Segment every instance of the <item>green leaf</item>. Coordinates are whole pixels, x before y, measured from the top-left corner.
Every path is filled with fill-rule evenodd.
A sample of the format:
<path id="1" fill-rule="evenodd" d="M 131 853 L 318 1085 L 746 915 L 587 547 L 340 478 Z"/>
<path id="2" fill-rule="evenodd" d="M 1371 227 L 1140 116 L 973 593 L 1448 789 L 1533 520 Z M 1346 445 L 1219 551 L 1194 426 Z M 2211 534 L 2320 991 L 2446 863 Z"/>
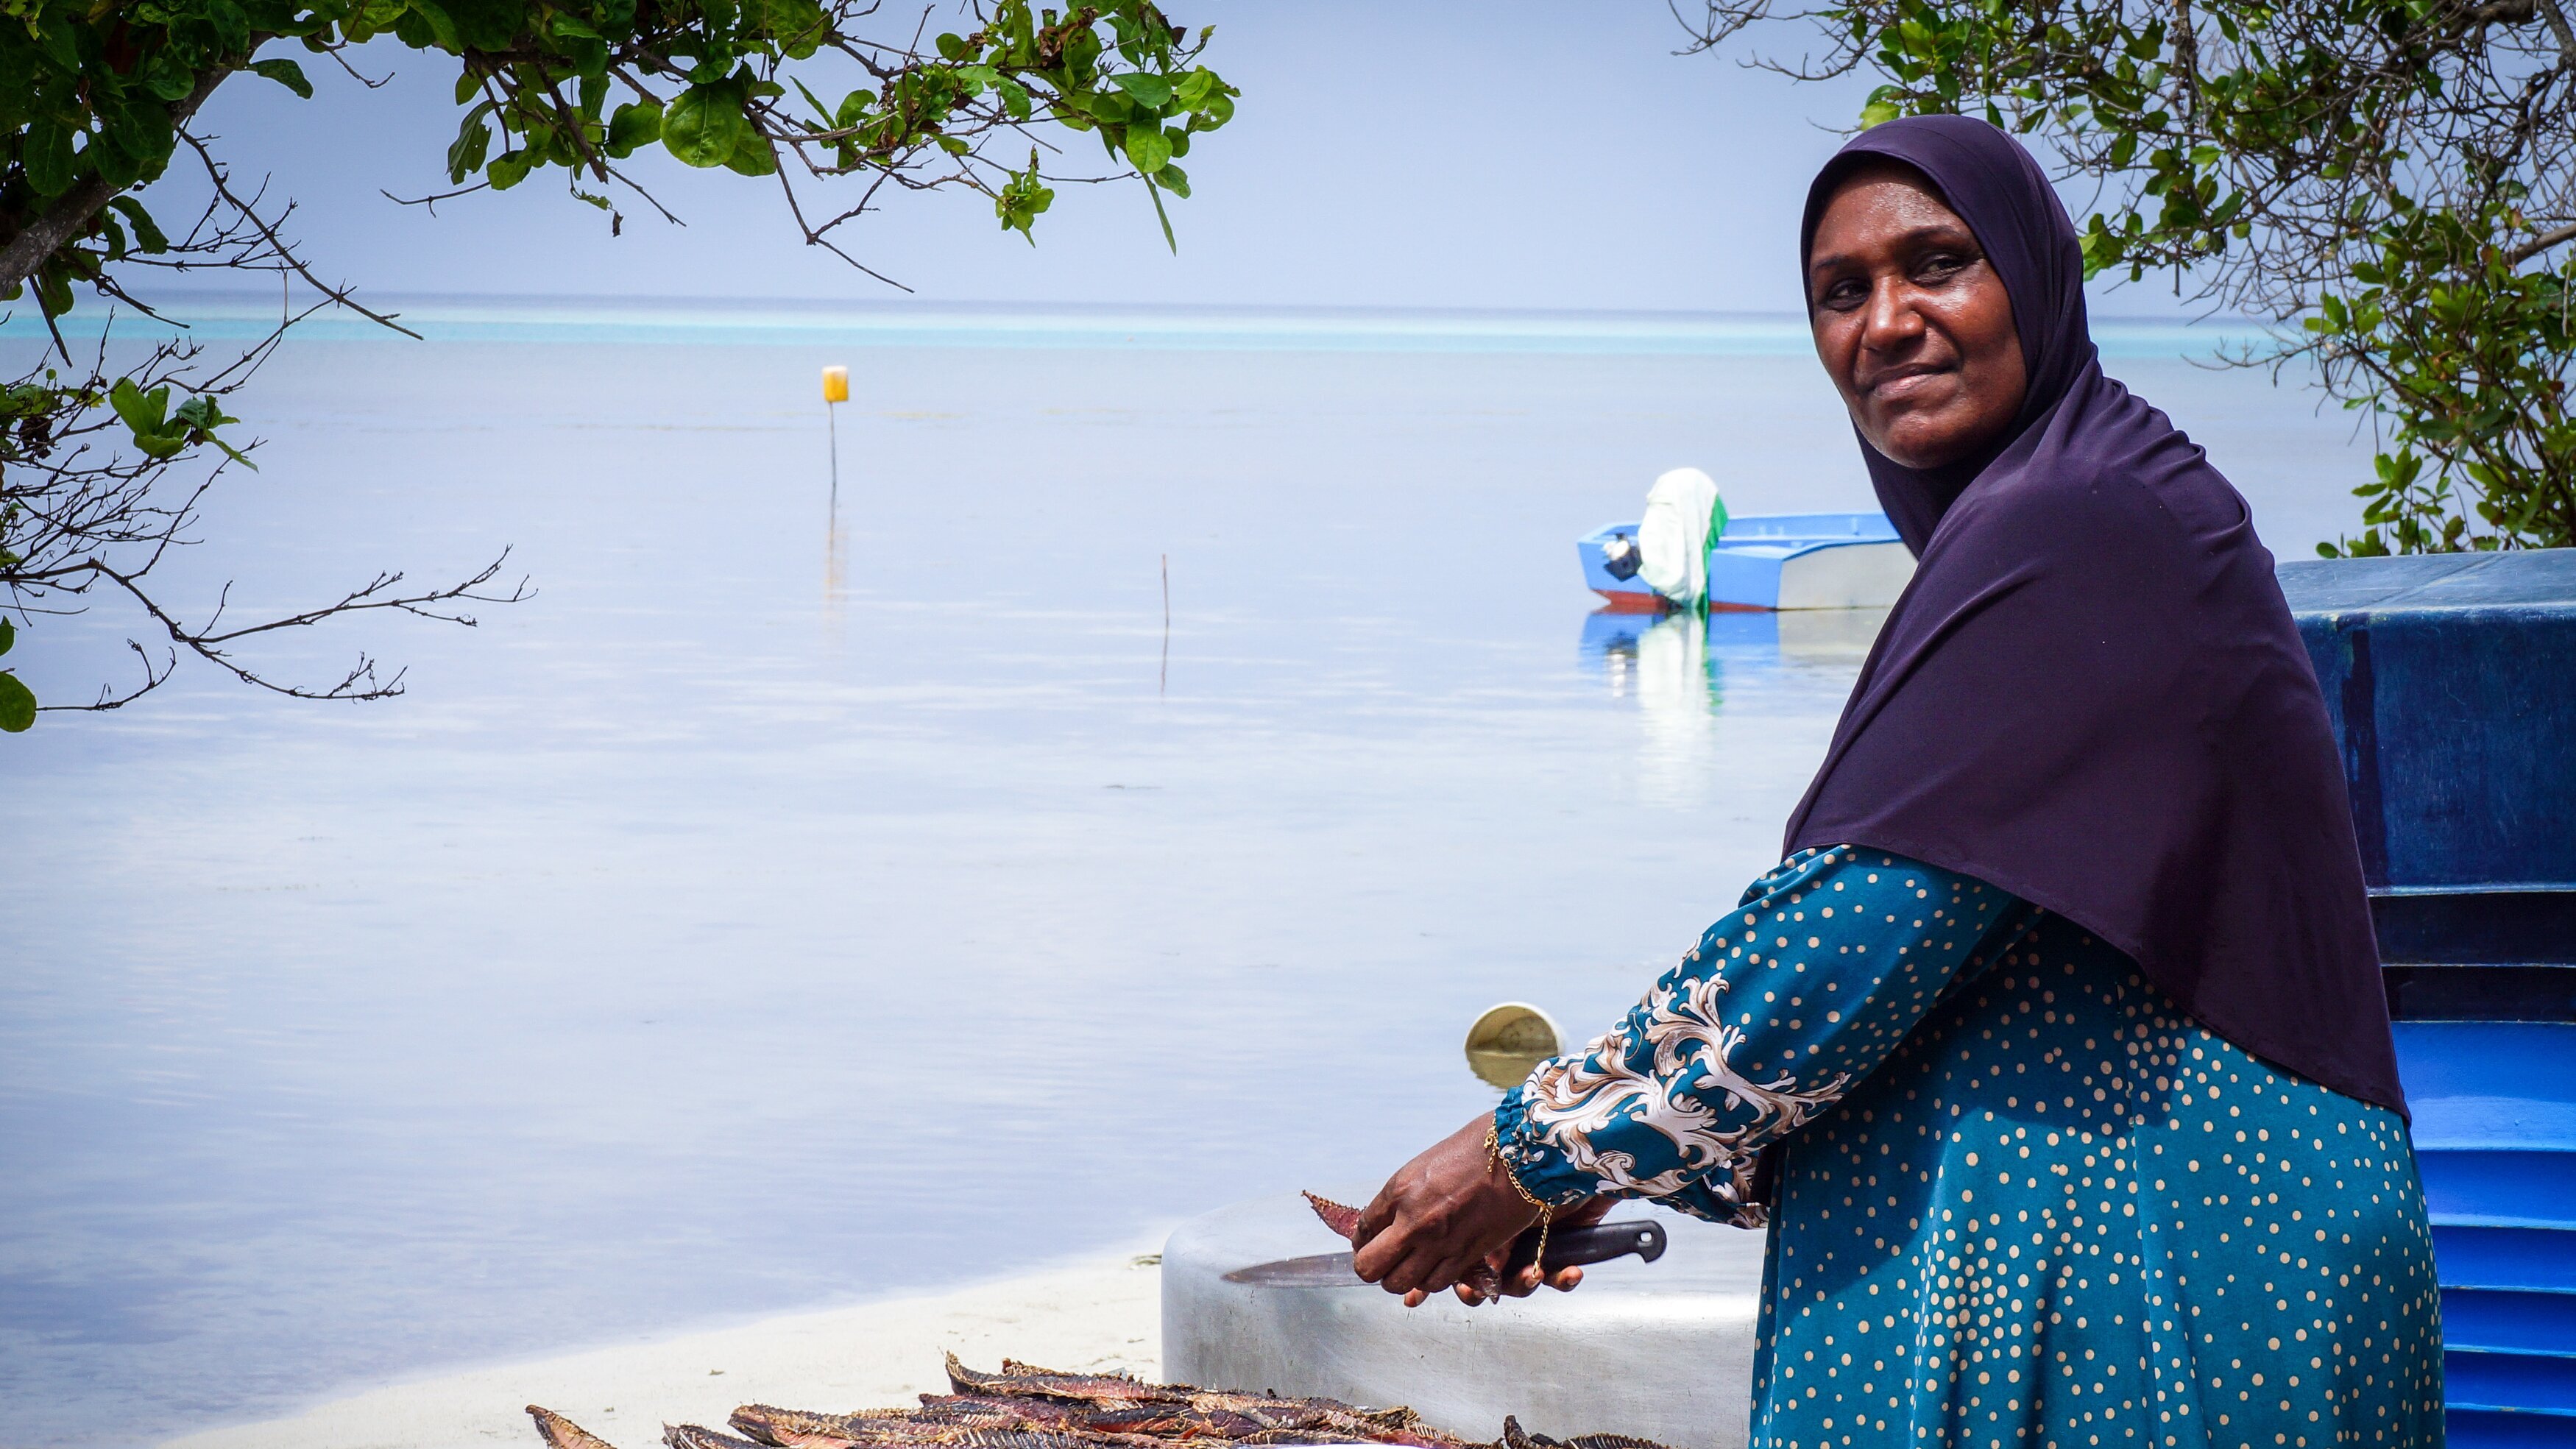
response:
<path id="1" fill-rule="evenodd" d="M 206 0 L 204 14 L 213 26 L 221 52 L 228 57 L 245 56 L 251 47 L 252 26 L 247 12 L 233 0 Z"/>
<path id="2" fill-rule="evenodd" d="M 507 191 L 523 180 L 536 163 L 533 154 L 526 149 L 508 151 L 490 160 L 485 167 L 485 174 L 494 190 Z"/>
<path id="3" fill-rule="evenodd" d="M 444 6 L 454 25 L 457 36 L 467 48 L 486 52 L 509 50 L 527 25 L 527 10 L 516 0 L 444 0 Z"/>
<path id="4" fill-rule="evenodd" d="M 0 655 L 6 654 L 14 645 L 15 628 L 14 623 L 4 616 L 0 616 Z"/>
<path id="5" fill-rule="evenodd" d="M 818 129 L 828 130 L 835 129 L 833 109 L 827 105 L 799 78 L 790 76 L 791 82 L 821 120 Z"/>
<path id="6" fill-rule="evenodd" d="M 57 196 L 70 188 L 76 176 L 71 130 L 52 118 L 41 118 L 29 124 L 22 145 L 22 166 L 28 184 L 41 196 Z"/>
<path id="7" fill-rule="evenodd" d="M 743 89 L 732 81 L 719 81 L 689 88 L 672 101 L 662 117 L 659 135 L 665 148 L 682 163 L 703 169 L 727 165 L 753 129 L 743 111 Z"/>
<path id="8" fill-rule="evenodd" d="M 77 76 L 82 72 L 78 43 L 72 27 L 58 11 L 54 20 L 40 24 L 31 24 L 29 28 L 44 56 L 53 62 L 64 75 Z"/>
<path id="9" fill-rule="evenodd" d="M 1034 246 L 1032 227 L 1035 217 L 1050 208 L 1055 195 L 1053 190 L 1043 185 L 1039 175 L 1039 156 L 1033 146 L 1026 171 L 1011 174 L 996 198 L 995 209 L 1004 230 L 1018 230 Z"/>
<path id="10" fill-rule="evenodd" d="M 169 248 L 168 238 L 138 200 L 129 196 L 119 196 L 108 202 L 109 207 L 127 218 L 143 251 L 148 254 L 165 253 Z"/>
<path id="11" fill-rule="evenodd" d="M 24 732 L 33 725 L 37 711 L 37 701 L 31 690 L 12 673 L 0 671 L 0 731 L 13 733 Z"/>
<path id="12" fill-rule="evenodd" d="M 630 102 L 619 106 L 610 118 L 606 147 L 610 157 L 621 159 L 658 139 L 661 132 L 663 114 L 660 105 L 649 102 Z"/>
<path id="13" fill-rule="evenodd" d="M 1860 114 L 1860 124 L 1864 130 L 1898 119 L 1902 113 L 1899 107 L 1891 101 L 1877 100 L 1866 104 Z"/>
<path id="14" fill-rule="evenodd" d="M 1113 82 L 1139 106 L 1158 112 L 1172 101 L 1173 91 L 1170 82 L 1161 76 L 1140 72 L 1125 72 L 1112 77 Z"/>
<path id="15" fill-rule="evenodd" d="M 408 7 L 395 17 L 392 28 L 400 41 L 411 48 L 424 50 L 437 49 L 453 54 L 463 50 L 452 16 L 434 0 L 410 0 Z"/>
<path id="16" fill-rule="evenodd" d="M 767 139 L 759 134 L 755 128 L 746 125 L 743 129 L 743 140 L 734 153 L 724 162 L 727 168 L 741 174 L 752 176 L 764 176 L 774 174 L 777 169 L 775 153 Z"/>
<path id="17" fill-rule="evenodd" d="M 1169 250 L 1176 255 L 1177 251 L 1176 237 L 1161 198 L 1161 190 L 1150 177 L 1145 177 L 1145 182 Z"/>
<path id="18" fill-rule="evenodd" d="M 829 28 L 826 16 L 816 0 L 759 0 L 758 11 L 763 29 L 780 44 L 780 49 L 792 59 L 805 59 L 814 54 Z"/>
<path id="19" fill-rule="evenodd" d="M 214 395 L 202 393 L 191 397 L 171 414 L 173 419 L 184 422 L 195 428 L 210 430 L 221 425 L 241 421 L 222 412 L 218 399 Z"/>
<path id="20" fill-rule="evenodd" d="M 1169 139 L 1156 127 L 1141 125 L 1129 128 L 1124 147 L 1125 155 L 1141 174 L 1151 176 L 1162 169 L 1170 160 L 1173 148 Z"/>
<path id="21" fill-rule="evenodd" d="M 99 178 L 115 191 L 129 190 L 148 174 L 156 174 L 169 153 L 152 151 L 147 140 L 128 128 L 118 127 L 107 130 L 83 150 L 80 160 L 96 167 Z"/>
<path id="22" fill-rule="evenodd" d="M 452 183 L 462 184 L 466 177 L 481 169 L 488 155 L 492 132 L 483 117 L 495 108 L 493 102 L 485 101 L 473 108 L 460 124 L 459 133 L 447 152 L 448 174 Z"/>
<path id="23" fill-rule="evenodd" d="M 181 58 L 173 46 L 166 43 L 156 50 L 143 69 L 143 77 L 146 87 L 159 99 L 165 102 L 175 102 L 189 94 L 195 83 L 195 73 Z"/>
<path id="24" fill-rule="evenodd" d="M 148 436 L 159 436 L 167 430 L 166 417 L 170 388 L 165 385 L 145 393 L 129 378 L 120 378 L 111 389 L 109 400 L 112 408 L 140 441 Z"/>
<path id="25" fill-rule="evenodd" d="M 300 66 L 293 59 L 271 58 L 256 61 L 248 68 L 253 72 L 278 83 L 304 99 L 312 99 L 313 87 Z"/>

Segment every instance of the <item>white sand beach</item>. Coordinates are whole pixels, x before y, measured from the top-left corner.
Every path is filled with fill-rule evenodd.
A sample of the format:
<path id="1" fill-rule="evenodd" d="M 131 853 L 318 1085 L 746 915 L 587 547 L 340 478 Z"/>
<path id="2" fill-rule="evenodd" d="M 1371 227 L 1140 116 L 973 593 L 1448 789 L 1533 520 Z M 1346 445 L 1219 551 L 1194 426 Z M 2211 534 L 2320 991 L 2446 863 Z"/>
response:
<path id="1" fill-rule="evenodd" d="M 1048 1367 L 1084 1371 L 1123 1370 L 1151 1377 L 1159 1367 L 1159 1275 L 1142 1245 L 1127 1254 L 934 1294 L 884 1299 L 686 1335 L 457 1372 L 380 1388 L 318 1405 L 288 1418 L 228 1427 L 166 1442 L 165 1449 L 483 1449 L 496 1445 L 539 1446 L 524 1406 L 533 1403 L 555 1410 L 623 1449 L 658 1445 L 666 1421 L 722 1426 L 732 1407 L 748 1402 L 828 1410 L 908 1404 L 917 1393 L 946 1390 L 942 1353 L 951 1350 L 972 1366 L 992 1368 L 1005 1356 Z"/>

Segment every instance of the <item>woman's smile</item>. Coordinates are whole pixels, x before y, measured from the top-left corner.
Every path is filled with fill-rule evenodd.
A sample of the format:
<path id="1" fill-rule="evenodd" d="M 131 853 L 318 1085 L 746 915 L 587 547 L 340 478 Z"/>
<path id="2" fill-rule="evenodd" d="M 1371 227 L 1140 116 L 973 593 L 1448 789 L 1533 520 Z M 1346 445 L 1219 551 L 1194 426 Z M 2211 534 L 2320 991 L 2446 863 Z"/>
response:
<path id="1" fill-rule="evenodd" d="M 1858 381 L 1861 389 L 1880 402 L 1924 399 L 1942 379 L 1955 384 L 1956 368 L 1923 363 L 1907 363 L 1886 368 L 1873 373 L 1864 372 Z"/>

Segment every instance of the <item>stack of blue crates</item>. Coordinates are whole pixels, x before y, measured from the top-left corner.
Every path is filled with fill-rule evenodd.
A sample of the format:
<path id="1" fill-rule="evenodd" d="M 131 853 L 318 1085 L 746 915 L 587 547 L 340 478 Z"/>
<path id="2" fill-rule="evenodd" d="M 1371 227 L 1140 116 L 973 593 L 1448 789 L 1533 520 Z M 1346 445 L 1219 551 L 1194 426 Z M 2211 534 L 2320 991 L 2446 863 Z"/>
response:
<path id="1" fill-rule="evenodd" d="M 2442 1284 L 2449 1436 L 2453 1449 L 2576 1444 L 2576 549 L 2285 564 L 2279 571 L 2334 717 L 2369 885 Z"/>

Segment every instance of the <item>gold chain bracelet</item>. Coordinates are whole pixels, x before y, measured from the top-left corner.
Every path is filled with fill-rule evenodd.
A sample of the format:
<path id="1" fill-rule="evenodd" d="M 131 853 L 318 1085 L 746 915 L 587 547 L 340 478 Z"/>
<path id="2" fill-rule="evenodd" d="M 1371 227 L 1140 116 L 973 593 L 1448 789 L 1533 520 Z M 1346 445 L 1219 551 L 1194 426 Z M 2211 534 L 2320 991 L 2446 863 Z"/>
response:
<path id="1" fill-rule="evenodd" d="M 1539 1238 L 1532 1262 L 1538 1267 L 1543 1279 L 1545 1274 L 1544 1259 L 1553 1213 L 1551 1206 L 1535 1196 L 1520 1180 L 1510 1165 L 1502 1159 L 1497 1124 L 1490 1122 L 1485 1139 L 1489 1170 L 1499 1170 L 1518 1195 L 1536 1211 Z"/>

